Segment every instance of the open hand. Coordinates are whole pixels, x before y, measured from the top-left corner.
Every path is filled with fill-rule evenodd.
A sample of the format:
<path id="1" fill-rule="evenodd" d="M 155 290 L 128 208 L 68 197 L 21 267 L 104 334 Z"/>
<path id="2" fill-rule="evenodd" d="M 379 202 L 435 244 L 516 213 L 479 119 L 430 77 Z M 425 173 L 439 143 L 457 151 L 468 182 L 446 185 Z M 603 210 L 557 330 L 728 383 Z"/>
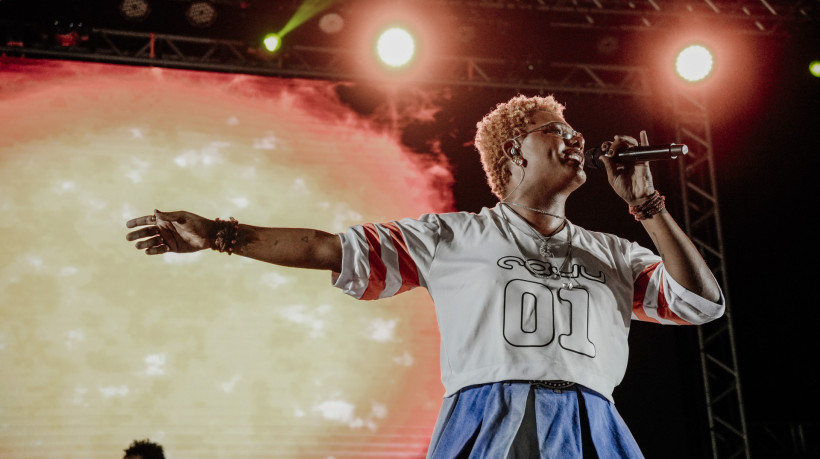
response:
<path id="1" fill-rule="evenodd" d="M 129 220 L 126 224 L 127 228 L 143 227 L 127 234 L 126 239 L 130 241 L 142 239 L 136 243 L 136 249 L 145 249 L 146 254 L 153 255 L 169 252 L 184 253 L 194 252 L 209 248 L 215 229 L 215 222 L 192 213 L 183 211 L 169 212 L 162 212 L 155 210 L 154 214 Z"/>

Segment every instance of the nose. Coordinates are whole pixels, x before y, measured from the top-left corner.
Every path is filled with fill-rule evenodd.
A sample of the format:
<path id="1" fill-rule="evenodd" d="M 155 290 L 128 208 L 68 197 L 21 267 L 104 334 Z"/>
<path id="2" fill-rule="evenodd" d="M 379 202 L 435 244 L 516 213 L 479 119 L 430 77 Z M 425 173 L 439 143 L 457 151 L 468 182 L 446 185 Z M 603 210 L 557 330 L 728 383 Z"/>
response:
<path id="1" fill-rule="evenodd" d="M 568 146 L 575 147 L 580 148 L 578 149 L 583 149 L 585 142 L 582 133 L 576 132 L 567 140 L 565 142 Z"/>

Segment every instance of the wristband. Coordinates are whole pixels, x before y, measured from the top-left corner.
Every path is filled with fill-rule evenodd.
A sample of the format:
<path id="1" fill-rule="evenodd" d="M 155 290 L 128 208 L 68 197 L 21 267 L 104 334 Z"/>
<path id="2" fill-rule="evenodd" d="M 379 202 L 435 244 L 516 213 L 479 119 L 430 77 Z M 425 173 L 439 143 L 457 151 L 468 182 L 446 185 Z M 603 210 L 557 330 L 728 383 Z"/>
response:
<path id="1" fill-rule="evenodd" d="M 659 194 L 659 193 L 656 189 L 652 196 L 645 202 L 637 206 L 629 206 L 629 212 L 638 221 L 647 219 L 665 210 L 665 197 Z"/>
<path id="2" fill-rule="evenodd" d="M 215 220 L 218 227 L 212 248 L 222 253 L 227 252 L 229 256 L 233 253 L 239 230 L 239 222 L 231 216 L 228 221 L 217 218 Z"/>

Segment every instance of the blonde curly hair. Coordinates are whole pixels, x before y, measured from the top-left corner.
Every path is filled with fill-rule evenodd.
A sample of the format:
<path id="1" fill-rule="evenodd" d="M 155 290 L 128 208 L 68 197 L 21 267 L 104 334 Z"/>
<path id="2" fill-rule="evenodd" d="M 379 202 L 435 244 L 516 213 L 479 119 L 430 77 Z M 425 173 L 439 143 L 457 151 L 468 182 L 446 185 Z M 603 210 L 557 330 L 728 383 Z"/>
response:
<path id="1" fill-rule="evenodd" d="M 526 126 L 531 123 L 536 112 L 541 111 L 546 111 L 556 115 L 562 119 L 565 106 L 560 103 L 551 95 L 544 97 L 538 96 L 530 97 L 519 95 L 504 103 L 500 103 L 476 125 L 475 146 L 480 154 L 482 165 L 486 174 L 488 183 L 493 193 L 501 200 L 505 197 L 507 185 L 511 174 L 509 167 L 508 159 L 504 153 L 503 146 L 506 141 L 525 132 Z"/>

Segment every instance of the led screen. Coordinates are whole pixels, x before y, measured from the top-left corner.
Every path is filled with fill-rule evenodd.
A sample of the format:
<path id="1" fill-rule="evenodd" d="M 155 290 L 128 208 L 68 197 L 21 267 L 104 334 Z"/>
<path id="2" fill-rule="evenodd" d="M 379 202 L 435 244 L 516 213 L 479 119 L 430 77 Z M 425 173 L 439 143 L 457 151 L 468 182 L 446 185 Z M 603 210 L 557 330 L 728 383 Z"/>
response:
<path id="1" fill-rule="evenodd" d="M 378 302 L 356 301 L 331 286 L 329 272 L 289 269 L 215 252 L 146 256 L 125 240 L 125 221 L 157 210 L 187 210 L 210 218 L 234 216 L 242 222 L 262 226 L 309 227 L 336 233 L 355 223 L 388 221 L 452 208 L 447 166 L 436 154 L 413 155 L 402 146 L 395 131 L 364 119 L 339 101 L 333 83 L 138 67 L 4 58 L 0 60 L 0 312 L 0 457 L 113 458 L 137 438 L 161 442 L 168 458 L 349 457 L 420 457 L 425 453 L 443 393 L 438 364 L 439 339 L 432 303 L 423 288 Z"/>

